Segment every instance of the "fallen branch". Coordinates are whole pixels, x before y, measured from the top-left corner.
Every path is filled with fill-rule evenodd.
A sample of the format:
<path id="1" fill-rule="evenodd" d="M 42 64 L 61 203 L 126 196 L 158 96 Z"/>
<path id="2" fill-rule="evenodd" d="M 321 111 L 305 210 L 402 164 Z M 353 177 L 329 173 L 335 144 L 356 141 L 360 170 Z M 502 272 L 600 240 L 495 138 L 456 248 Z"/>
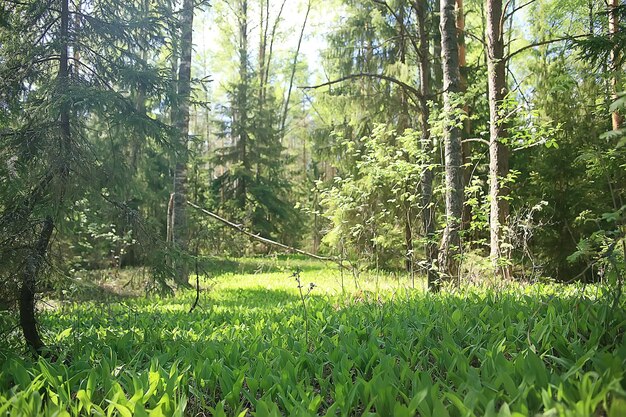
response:
<path id="1" fill-rule="evenodd" d="M 233 223 L 189 201 L 186 201 L 188 205 L 200 211 L 210 217 L 254 239 L 267 244 L 281 248 L 290 252 L 301 254 L 322 261 L 331 261 L 336 262 L 336 259 L 317 255 L 306 251 L 283 244 L 250 232 L 244 229 L 242 225 Z"/>

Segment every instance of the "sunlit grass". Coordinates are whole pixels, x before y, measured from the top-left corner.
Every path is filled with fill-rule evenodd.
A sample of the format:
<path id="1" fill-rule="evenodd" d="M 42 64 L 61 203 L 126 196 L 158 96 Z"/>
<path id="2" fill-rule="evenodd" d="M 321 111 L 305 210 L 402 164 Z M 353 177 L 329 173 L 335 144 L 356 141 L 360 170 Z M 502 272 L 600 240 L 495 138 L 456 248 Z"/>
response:
<path id="1" fill-rule="evenodd" d="M 355 289 L 354 277 L 345 270 L 343 291 L 340 270 L 334 265 L 298 259 L 247 259 L 207 263 L 201 282 L 203 290 L 197 308 L 189 312 L 196 293 L 191 290 L 165 298 L 124 297 L 111 304 L 96 300 L 67 303 L 43 313 L 41 320 L 44 335 L 56 360 L 23 358 L 16 334 L 8 339 L 11 345 L 0 348 L 0 415 L 174 415 L 253 416 L 376 415 L 384 416 L 551 415 L 617 415 L 626 406 L 624 386 L 626 351 L 624 303 L 613 309 L 612 298 L 589 286 L 584 297 L 579 287 L 538 284 L 500 291 L 485 289 L 456 290 L 434 295 L 411 289 L 412 282 L 405 274 L 362 273 Z M 306 299 L 310 336 L 307 344 L 302 302 L 292 272 L 299 267 L 303 284 L 313 282 L 317 285 Z"/>

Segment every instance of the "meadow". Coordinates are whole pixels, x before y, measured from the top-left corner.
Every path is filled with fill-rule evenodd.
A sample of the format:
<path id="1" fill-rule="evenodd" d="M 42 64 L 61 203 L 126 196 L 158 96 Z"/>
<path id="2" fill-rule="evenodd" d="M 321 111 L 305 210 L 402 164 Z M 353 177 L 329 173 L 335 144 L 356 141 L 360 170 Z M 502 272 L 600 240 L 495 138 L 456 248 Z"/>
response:
<path id="1" fill-rule="evenodd" d="M 421 280 L 415 286 L 404 275 L 364 274 L 358 278 L 340 271 L 331 265 L 294 258 L 222 260 L 201 281 L 203 290 L 196 308 L 189 312 L 197 293 L 191 290 L 168 297 L 116 292 L 109 287 L 85 285 L 63 301 L 50 301 L 40 316 L 41 328 L 53 355 L 36 359 L 25 354 L 12 316 L 0 312 L 3 342 L 0 346 L 0 416 L 238 416 L 434 416 L 626 416 L 626 313 L 624 300 L 615 306 L 613 295 L 600 286 L 569 286 L 545 283 L 498 290 L 482 289 L 447 290 L 435 295 L 423 291 Z M 299 267 L 302 289 L 292 274 Z"/>

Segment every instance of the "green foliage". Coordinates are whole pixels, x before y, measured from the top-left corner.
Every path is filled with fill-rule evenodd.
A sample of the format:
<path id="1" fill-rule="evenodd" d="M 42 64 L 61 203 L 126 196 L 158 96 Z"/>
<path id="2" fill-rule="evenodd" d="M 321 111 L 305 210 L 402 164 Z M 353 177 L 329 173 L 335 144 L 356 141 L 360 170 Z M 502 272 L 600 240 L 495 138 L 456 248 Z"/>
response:
<path id="1" fill-rule="evenodd" d="M 424 158 L 419 149 L 419 136 L 417 132 L 408 129 L 398 135 L 395 130 L 384 124 L 374 126 L 371 136 L 364 136 L 357 142 L 346 140 L 342 141 L 343 152 L 355 159 L 355 166 L 345 178 L 336 177 L 332 184 L 322 190 L 321 197 L 321 205 L 325 210 L 324 214 L 331 222 L 333 228 L 324 238 L 324 242 L 334 249 L 345 250 L 354 254 L 368 254 L 372 266 L 390 266 L 404 259 L 408 255 L 402 251 L 406 223 L 416 226 L 417 220 L 412 213 L 417 213 L 419 200 L 418 187 L 421 169 L 431 169 L 424 164 Z M 422 165 L 418 162 L 422 158 Z"/>
<path id="2" fill-rule="evenodd" d="M 617 415 L 626 398 L 623 382 L 626 357 L 623 323 L 626 318 L 623 300 L 619 308 L 612 310 L 602 287 L 582 289 L 578 287 L 540 284 L 501 291 L 473 290 L 435 295 L 402 290 L 403 283 L 385 282 L 390 289 L 377 292 L 362 290 L 338 296 L 337 270 L 294 258 L 281 263 L 247 258 L 239 267 L 255 264 L 286 272 L 265 272 L 247 275 L 219 272 L 213 292 L 206 294 L 193 314 L 186 313 L 195 295 L 190 291 L 177 298 L 131 299 L 122 304 L 69 304 L 42 315 L 42 324 L 59 360 L 20 358 L 11 348 L 15 339 L 11 334 L 0 351 L 0 411 L 8 415 L 193 415 L 201 413 L 223 416 L 320 415 L 438 416 L 507 415 Z M 302 282 L 315 281 L 318 286 L 306 299 L 312 350 L 305 343 L 301 296 L 287 269 L 300 265 Z"/>
<path id="3" fill-rule="evenodd" d="M 6 3 L 2 7 L 4 24 L 0 26 L 0 159 L 11 162 L 0 164 L 0 231 L 9 238 L 0 242 L 0 284 L 3 294 L 14 293 L 37 235 L 42 219 L 50 217 L 55 227 L 51 252 L 56 255 L 51 263 L 59 276 L 76 267 L 99 267 L 116 257 L 118 263 L 136 263 L 140 249 L 135 240 L 146 243 L 145 249 L 157 251 L 153 237 L 159 229 L 158 221 L 145 220 L 151 210 L 164 212 L 163 177 L 167 170 L 162 157 L 171 129 L 156 117 L 170 79 L 155 60 L 147 59 L 146 51 L 157 51 L 166 45 L 164 26 L 173 21 L 172 15 L 148 2 L 128 4 L 103 0 L 88 5 L 69 2 L 67 15 L 62 19 L 62 2 L 45 3 L 34 1 Z M 63 76 L 61 59 L 67 52 L 67 67 Z M 64 19 L 68 22 L 66 29 L 60 24 Z M 153 203 L 162 198 L 161 206 Z"/>
<path id="4" fill-rule="evenodd" d="M 528 248 L 535 258 L 534 264 L 543 266 L 544 274 L 563 280 L 575 278 L 588 280 L 602 278 L 603 270 L 588 267 L 602 252 L 600 241 L 615 235 L 619 224 L 602 220 L 603 213 L 616 213 L 623 204 L 625 179 L 624 174 L 625 154 L 619 146 L 621 135 L 617 132 L 606 134 L 610 127 L 609 79 L 612 72 L 570 54 L 571 47 L 564 43 L 556 43 L 535 48 L 525 61 L 528 74 L 523 92 L 532 90 L 532 94 L 522 96 L 533 108 L 533 125 L 548 125 L 559 126 L 549 136 L 558 147 L 535 147 L 515 153 L 510 164 L 520 170 L 515 191 L 519 203 L 526 202 L 529 206 L 538 201 L 546 201 L 546 206 L 534 216 L 540 227 L 535 228 L 532 239 L 528 240 Z M 591 25 L 596 33 L 606 33 L 608 18 L 605 4 L 600 2 L 584 3 L 572 1 L 566 12 L 548 1 L 535 3 L 531 21 L 531 30 L 535 37 L 560 36 L 563 29 L 586 31 L 585 23 Z M 581 16 L 565 27 L 563 22 L 569 22 L 572 16 Z M 592 247 L 600 251 L 593 255 L 586 250 Z M 589 16 L 590 6 L 598 13 Z"/>

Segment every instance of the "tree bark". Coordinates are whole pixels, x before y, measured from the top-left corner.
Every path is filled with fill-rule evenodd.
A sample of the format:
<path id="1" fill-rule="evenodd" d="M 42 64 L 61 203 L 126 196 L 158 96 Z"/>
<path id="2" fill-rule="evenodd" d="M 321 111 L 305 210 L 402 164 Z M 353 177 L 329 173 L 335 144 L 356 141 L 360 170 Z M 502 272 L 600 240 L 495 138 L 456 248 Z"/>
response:
<path id="1" fill-rule="evenodd" d="M 35 314 L 35 299 L 37 282 L 39 273 L 47 252 L 48 247 L 54 226 L 52 218 L 49 215 L 44 221 L 37 241 L 25 261 L 25 265 L 22 277 L 19 302 L 20 324 L 27 345 L 31 350 L 37 354 L 41 354 L 44 344 L 38 332 Z"/>
<path id="2" fill-rule="evenodd" d="M 442 55 L 441 28 L 440 30 L 441 17 L 440 13 L 441 5 L 441 0 L 434 0 L 433 4 L 432 15 L 433 50 L 433 63 L 432 67 L 433 73 L 433 84 L 432 89 L 435 91 L 441 91 L 443 84 L 443 66 L 441 61 Z"/>
<path id="3" fill-rule="evenodd" d="M 509 207 L 507 198 L 509 191 L 504 181 L 509 171 L 509 150 L 503 142 L 507 135 L 506 121 L 502 117 L 502 104 L 507 94 L 506 77 L 506 62 L 504 58 L 503 15 L 503 9 L 502 0 L 487 0 L 487 41 L 488 63 L 488 89 L 490 116 L 490 143 L 489 147 L 490 157 L 489 171 L 490 185 L 490 256 L 495 273 L 503 278 L 510 278 L 510 252 L 505 246 L 505 235 L 509 214 Z"/>
<path id="4" fill-rule="evenodd" d="M 281 141 L 284 137 L 289 105 L 290 99 L 297 67 L 297 64 L 303 38 L 307 23 L 311 8 L 311 1 L 308 1 L 305 15 L 303 23 L 298 40 L 298 42 L 292 65 L 289 84 L 283 110 L 283 114 L 281 120 L 280 132 L 281 134 Z"/>
<path id="5" fill-rule="evenodd" d="M 62 96 L 68 93 L 70 72 L 69 67 L 69 23 L 70 19 L 69 6 L 69 0 L 62 0 L 61 5 L 59 39 L 59 67 L 57 75 L 57 94 L 62 97 L 59 112 L 59 153 L 56 161 L 60 185 L 58 193 L 57 208 L 63 208 L 70 170 L 71 156 L 71 129 L 70 118 L 71 106 L 68 98 Z M 20 289 L 19 307 L 20 317 L 20 324 L 27 345 L 37 354 L 41 354 L 44 344 L 37 330 L 35 312 L 35 296 L 39 273 L 49 245 L 54 227 L 54 222 L 51 216 L 47 216 L 42 224 L 42 228 L 37 239 L 25 260 Z M 39 187 L 33 193 L 30 211 L 35 201 L 35 195 L 42 196 L 46 186 L 52 181 L 55 175 L 50 174 L 41 182 Z"/>
<path id="6" fill-rule="evenodd" d="M 456 0 L 456 17 L 457 33 L 459 49 L 459 61 L 460 73 L 461 91 L 465 93 L 467 90 L 467 71 L 466 54 L 465 31 L 464 8 L 464 0 Z M 470 142 L 462 141 L 462 159 L 464 167 L 463 170 L 463 188 L 467 187 L 471 179 L 471 167 L 469 166 L 471 159 L 471 147 Z M 467 116 L 463 123 L 462 139 L 466 139 L 471 137 L 471 121 L 469 117 L 469 107 L 466 101 L 464 104 L 464 110 Z M 471 220 L 471 207 L 467 205 L 463 205 L 462 227 L 463 231 L 469 229 L 469 225 Z"/>
<path id="7" fill-rule="evenodd" d="M 444 100 L 444 109 L 447 119 L 444 123 L 445 190 L 446 212 L 446 224 L 443 234 L 439 256 L 440 269 L 449 279 L 458 275 L 458 258 L 461 243 L 460 232 L 463 204 L 462 163 L 461 131 L 456 122 L 455 115 L 458 111 L 458 107 L 455 103 L 455 95 L 461 91 L 460 71 L 455 9 L 455 0 L 441 0 L 440 10 L 441 16 L 442 52 Z"/>
<path id="8" fill-rule="evenodd" d="M 192 37 L 193 29 L 194 5 L 193 0 L 184 0 L 180 18 L 181 31 L 180 48 L 180 61 L 178 71 L 177 89 L 176 126 L 179 137 L 179 151 L 176 158 L 173 185 L 173 204 L 171 221 L 172 229 L 171 238 L 173 243 L 183 252 L 187 250 L 188 240 L 186 205 L 187 181 L 187 153 L 189 129 L 189 114 L 191 86 Z M 188 271 L 184 261 L 178 261 L 175 265 L 175 281 L 177 285 L 188 286 Z"/>
<path id="9" fill-rule="evenodd" d="M 58 93 L 62 95 L 67 94 L 69 86 L 69 56 L 68 52 L 69 36 L 68 32 L 69 24 L 69 0 L 63 0 L 61 5 L 60 28 L 60 46 L 61 44 L 59 67 L 57 80 L 59 89 Z M 62 182 L 66 183 L 70 170 L 69 164 L 71 151 L 71 139 L 70 110 L 69 101 L 62 98 L 60 108 L 60 148 L 59 161 L 60 165 L 59 169 Z M 62 187 L 59 199 L 61 205 L 63 204 L 64 196 L 64 187 Z"/>
<path id="10" fill-rule="evenodd" d="M 419 44 L 420 104 L 419 122 L 421 133 L 420 141 L 422 150 L 425 156 L 424 167 L 421 173 L 421 204 L 422 208 L 421 219 L 425 240 L 425 254 L 428 267 L 427 274 L 428 290 L 435 292 L 439 290 L 439 278 L 435 267 L 438 253 L 437 243 L 435 241 L 436 223 L 434 210 L 432 206 L 433 194 L 433 182 L 434 178 L 433 171 L 428 165 L 432 163 L 434 149 L 431 136 L 429 123 L 430 111 L 428 104 L 428 98 L 431 93 L 430 81 L 431 71 L 429 51 L 429 31 L 426 25 L 426 15 L 428 7 L 428 0 L 418 0 L 416 4 Z"/>
<path id="11" fill-rule="evenodd" d="M 611 79 L 612 99 L 616 100 L 618 96 L 619 77 L 620 69 L 618 66 L 619 58 L 619 48 L 616 44 L 611 52 L 610 60 L 611 62 L 611 70 L 613 74 Z M 609 36 L 613 37 L 618 33 L 619 27 L 619 16 L 618 14 L 619 0 L 610 0 L 609 13 Z M 623 122 L 623 118 L 616 109 L 612 114 L 612 130 L 619 130 Z"/>
<path id="12" fill-rule="evenodd" d="M 247 194 L 247 180 L 251 172 L 251 166 L 248 156 L 248 116 L 247 112 L 248 108 L 248 103 L 247 99 L 248 91 L 248 18 L 248 4 L 247 0 L 243 0 L 238 4 L 240 5 L 239 28 L 239 82 L 237 89 L 234 118 L 236 130 L 237 144 L 238 150 L 244 170 L 243 174 L 238 179 L 236 195 L 239 205 L 242 210 L 246 210 Z"/>

